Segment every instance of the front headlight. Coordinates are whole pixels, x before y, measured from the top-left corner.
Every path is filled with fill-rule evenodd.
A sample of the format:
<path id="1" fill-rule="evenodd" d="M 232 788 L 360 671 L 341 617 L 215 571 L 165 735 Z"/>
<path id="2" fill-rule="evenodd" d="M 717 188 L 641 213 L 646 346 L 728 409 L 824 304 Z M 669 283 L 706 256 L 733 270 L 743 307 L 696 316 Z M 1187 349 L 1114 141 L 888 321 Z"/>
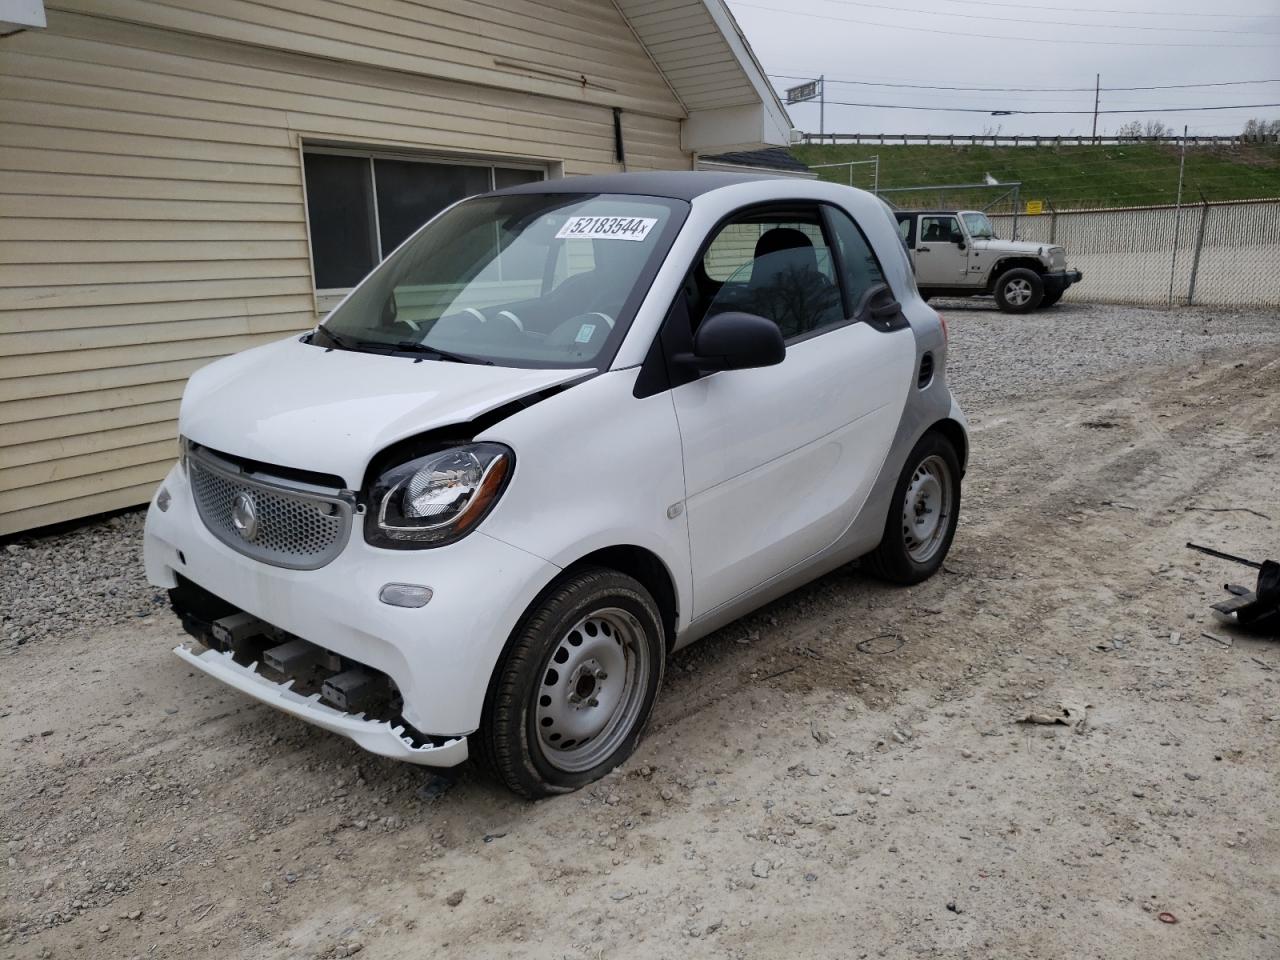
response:
<path id="1" fill-rule="evenodd" d="M 515 456 L 509 448 L 495 443 L 469 443 L 438 450 L 387 470 L 371 487 L 365 530 L 367 541 L 373 545 L 402 548 L 437 546 L 459 539 L 479 522 L 497 500 L 512 472 Z"/>

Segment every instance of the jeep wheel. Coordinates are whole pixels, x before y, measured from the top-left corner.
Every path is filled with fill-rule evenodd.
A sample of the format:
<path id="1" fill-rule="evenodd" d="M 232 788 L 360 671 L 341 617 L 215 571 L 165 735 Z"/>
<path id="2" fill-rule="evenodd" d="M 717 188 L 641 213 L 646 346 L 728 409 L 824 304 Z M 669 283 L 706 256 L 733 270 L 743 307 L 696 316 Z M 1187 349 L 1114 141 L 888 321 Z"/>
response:
<path id="1" fill-rule="evenodd" d="M 1040 303 L 1040 308 L 1042 309 L 1050 307 L 1056 304 L 1061 298 L 1065 291 L 1060 289 L 1053 291 L 1046 291 Z"/>
<path id="2" fill-rule="evenodd" d="M 1019 267 L 1008 270 L 1000 276 L 995 285 L 995 297 L 998 307 L 1003 311 L 1013 313 L 1026 313 L 1038 308 L 1044 296 L 1043 282 L 1039 274 L 1029 268 Z"/>
<path id="3" fill-rule="evenodd" d="M 649 592 L 635 579 L 610 569 L 592 567 L 570 574 L 552 587 L 532 609 L 495 673 L 475 740 L 477 759 L 513 792 L 532 798 L 570 792 L 605 775 L 632 754 L 653 707 L 663 673 L 666 649 L 661 615 Z"/>

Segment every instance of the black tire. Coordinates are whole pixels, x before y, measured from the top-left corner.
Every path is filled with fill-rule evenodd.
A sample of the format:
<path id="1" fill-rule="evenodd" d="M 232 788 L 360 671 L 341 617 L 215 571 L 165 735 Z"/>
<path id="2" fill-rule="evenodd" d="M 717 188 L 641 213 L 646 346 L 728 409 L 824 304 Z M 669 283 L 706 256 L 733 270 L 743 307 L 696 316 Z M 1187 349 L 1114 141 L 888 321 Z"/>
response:
<path id="1" fill-rule="evenodd" d="M 608 568 L 590 567 L 571 573 L 543 593 L 519 627 L 495 672 L 485 703 L 480 729 L 472 738 L 476 759 L 513 792 L 530 799 L 573 791 L 606 775 L 634 751 L 655 703 L 665 664 L 666 648 L 661 613 L 649 592 L 637 580 Z M 553 660 L 576 634 L 578 649 L 603 644 L 608 636 L 624 651 L 637 647 L 622 672 L 624 693 L 594 748 L 609 751 L 585 769 L 565 769 L 556 759 L 557 751 L 545 743 L 539 714 L 550 707 L 551 693 L 572 692 L 567 669 L 563 683 L 548 687 L 548 679 L 563 661 Z M 605 622 L 584 646 L 585 633 L 599 610 L 625 621 L 624 629 L 635 634 L 625 645 L 620 630 L 611 633 Z M 571 707 L 557 699 L 556 710 L 600 709 L 593 695 L 587 705 Z M 577 744 L 580 753 L 594 737 Z M 603 700 L 607 675 L 599 684 Z M 647 667 L 639 667 L 640 658 L 647 657 Z"/>
<path id="2" fill-rule="evenodd" d="M 1046 291 L 1040 303 L 1040 308 L 1043 309 L 1053 306 L 1058 302 L 1066 291 L 1060 289 L 1052 291 Z"/>
<path id="3" fill-rule="evenodd" d="M 895 487 L 881 543 L 864 561 L 864 565 L 873 575 L 893 583 L 907 585 L 919 583 L 933 575 L 942 565 L 955 535 L 961 499 L 961 474 L 958 454 L 950 441 L 940 433 L 931 431 L 920 439 L 910 453 Z M 921 491 L 916 474 L 927 465 L 933 469 L 944 468 L 948 475 L 949 495 L 943 508 L 947 514 L 942 519 L 944 524 L 936 540 L 931 539 L 932 551 L 927 557 L 913 557 L 913 541 L 907 527 L 908 511 L 915 512 L 915 503 L 908 505 L 908 491 L 912 491 L 913 502 Z"/>
<path id="4" fill-rule="evenodd" d="M 1033 269 L 1022 267 L 1015 267 L 1003 273 L 996 282 L 994 289 L 995 300 L 1000 310 L 1017 314 L 1026 313 L 1036 309 L 1042 301 L 1044 294 L 1043 280 Z"/>

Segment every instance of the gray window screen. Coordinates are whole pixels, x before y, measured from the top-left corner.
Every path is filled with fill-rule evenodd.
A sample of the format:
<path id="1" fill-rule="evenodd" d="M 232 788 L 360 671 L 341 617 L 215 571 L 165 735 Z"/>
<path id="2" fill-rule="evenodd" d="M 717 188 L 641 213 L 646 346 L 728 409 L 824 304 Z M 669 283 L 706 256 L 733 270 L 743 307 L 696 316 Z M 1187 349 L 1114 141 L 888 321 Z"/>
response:
<path id="1" fill-rule="evenodd" d="M 444 163 L 377 156 L 308 151 L 304 154 L 306 193 L 316 288 L 323 291 L 352 287 L 425 222 L 456 201 L 491 190 L 544 179 L 543 170 L 475 164 Z"/>

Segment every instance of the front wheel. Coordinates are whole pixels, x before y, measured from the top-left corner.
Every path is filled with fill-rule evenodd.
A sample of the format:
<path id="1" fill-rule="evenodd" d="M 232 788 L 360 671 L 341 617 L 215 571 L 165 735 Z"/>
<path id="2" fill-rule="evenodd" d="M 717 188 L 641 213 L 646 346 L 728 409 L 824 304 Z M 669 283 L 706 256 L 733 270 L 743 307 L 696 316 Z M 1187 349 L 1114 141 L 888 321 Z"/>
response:
<path id="1" fill-rule="evenodd" d="M 1040 309 L 1048 308 L 1058 303 L 1065 291 L 1061 288 L 1053 291 L 1046 291 L 1040 303 Z"/>
<path id="2" fill-rule="evenodd" d="M 866 560 L 871 573 L 891 582 L 906 585 L 918 583 L 930 577 L 941 567 L 955 535 L 961 498 L 961 477 L 958 454 L 950 441 L 940 433 L 930 432 L 920 439 L 909 456 L 895 488 L 881 543 Z"/>
<path id="3" fill-rule="evenodd" d="M 655 702 L 666 658 L 662 618 L 650 593 L 636 579 L 606 568 L 590 568 L 568 575 L 540 599 L 524 622 L 495 674 L 475 741 L 480 761 L 513 792 L 532 798 L 570 791 L 603 777 L 632 753 Z"/>
<path id="4" fill-rule="evenodd" d="M 1043 281 L 1040 275 L 1030 268 L 1018 267 L 1007 271 L 999 277 L 995 285 L 994 293 L 997 305 L 1003 311 L 1013 313 L 1027 313 L 1037 308 L 1043 299 L 1044 293 Z"/>

